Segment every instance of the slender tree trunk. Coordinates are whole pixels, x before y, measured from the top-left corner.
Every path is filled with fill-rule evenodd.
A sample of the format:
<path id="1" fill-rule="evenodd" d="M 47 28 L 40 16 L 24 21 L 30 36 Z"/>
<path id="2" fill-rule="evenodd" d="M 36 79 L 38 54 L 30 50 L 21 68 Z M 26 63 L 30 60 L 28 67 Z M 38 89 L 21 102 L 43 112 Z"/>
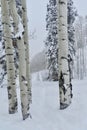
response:
<path id="1" fill-rule="evenodd" d="M 19 55 L 19 74 L 20 88 L 21 100 L 21 104 L 22 110 L 23 120 L 24 120 L 29 116 L 28 111 L 28 98 L 27 91 L 27 87 L 28 83 L 27 85 L 26 74 L 26 65 L 25 54 L 25 50 L 24 41 L 21 37 L 21 40 L 19 37 L 18 41 L 18 45 Z"/>
<path id="2" fill-rule="evenodd" d="M 26 56 L 26 76 L 28 84 L 28 102 L 30 106 L 30 104 L 32 99 L 31 90 L 31 84 L 30 73 L 30 69 L 29 56 L 29 47 L 28 34 L 28 30 L 27 17 L 27 13 L 26 0 L 21 0 L 22 6 L 22 14 L 23 12 L 22 18 L 24 30 L 24 43 L 26 47 L 26 52 L 25 50 Z"/>
<path id="3" fill-rule="evenodd" d="M 85 76 L 85 60 L 84 47 L 84 41 L 83 41 L 82 54 L 82 60 L 83 72 L 83 80 Z"/>
<path id="4" fill-rule="evenodd" d="M 70 105 L 71 101 L 72 94 L 71 93 L 72 89 L 72 85 L 71 84 L 69 70 L 70 72 L 68 62 L 68 38 L 67 33 L 68 35 L 67 30 L 67 0 L 59 0 L 58 3 L 59 1 L 58 5 L 58 9 L 59 23 L 59 39 L 58 37 L 59 41 L 59 52 L 58 57 L 59 63 L 58 61 L 59 65 L 59 87 L 60 103 L 60 109 L 64 109 L 68 107 Z"/>
<path id="5" fill-rule="evenodd" d="M 77 76 L 79 80 L 80 78 L 80 61 L 79 52 L 79 48 L 77 51 L 77 58 L 76 56 L 77 62 L 77 67 L 76 65 L 77 69 Z"/>
<path id="6" fill-rule="evenodd" d="M 26 62 L 25 51 L 24 38 L 23 40 L 24 34 L 25 33 L 21 32 L 22 36 L 18 35 L 20 36 L 17 36 L 17 41 L 19 56 L 19 77 L 20 89 L 21 103 L 22 113 L 23 119 L 24 121 L 27 117 L 28 118 L 29 115 L 28 110 L 28 101 L 27 88 L 28 82 L 27 84 L 26 73 Z M 11 8 L 11 14 L 13 18 L 14 24 L 15 35 L 17 33 L 19 32 L 17 31 L 20 31 L 19 27 L 19 23 L 20 21 L 21 23 L 20 18 L 17 13 L 16 5 L 15 0 L 9 0 L 10 2 L 9 1 L 9 5 Z"/>
<path id="7" fill-rule="evenodd" d="M 83 53 L 84 51 L 83 52 L 84 42 L 83 42 L 83 26 L 82 23 L 81 23 L 81 47 L 80 47 L 80 79 L 82 80 L 84 78 L 84 72 L 83 72 L 83 69 L 84 69 L 84 53 Z M 81 22 L 81 21 L 80 21 Z"/>
<path id="8" fill-rule="evenodd" d="M 7 76 L 8 86 L 7 88 L 8 92 L 9 108 L 9 113 L 12 114 L 16 112 L 17 110 L 17 96 L 16 91 L 15 72 L 14 60 L 12 44 L 11 31 L 11 27 L 9 13 L 8 1 L 6 0 L 1 0 L 2 16 L 3 31 L 4 33 L 5 49 L 6 54 L 7 70 Z"/>
<path id="9" fill-rule="evenodd" d="M 83 74 L 82 69 L 83 71 L 82 60 L 82 48 L 80 48 L 80 80 L 84 79 L 83 78 Z"/>
<path id="10" fill-rule="evenodd" d="M 85 43 L 84 52 L 84 74 L 86 78 L 87 75 L 86 72 L 87 74 L 86 69 L 86 62 L 87 64 L 86 57 L 86 52 L 87 48 L 86 50 L 86 45 Z"/>

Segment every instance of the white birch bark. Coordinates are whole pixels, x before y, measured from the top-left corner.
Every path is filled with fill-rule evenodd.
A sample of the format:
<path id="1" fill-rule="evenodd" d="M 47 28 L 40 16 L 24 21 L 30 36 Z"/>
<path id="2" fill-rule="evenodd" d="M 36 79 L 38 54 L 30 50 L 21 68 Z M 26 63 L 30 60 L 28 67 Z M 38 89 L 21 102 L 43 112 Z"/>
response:
<path id="1" fill-rule="evenodd" d="M 59 29 L 58 33 L 59 35 L 58 40 L 59 38 L 59 44 L 58 42 L 59 48 L 58 58 L 59 62 L 58 61 L 59 65 L 59 87 L 60 103 L 60 109 L 64 109 L 68 107 L 70 105 L 71 101 L 71 95 L 72 97 L 71 92 L 72 88 L 71 88 L 72 86 L 70 82 L 69 70 L 68 57 L 68 40 L 67 25 L 67 0 L 58 0 L 58 12 L 59 20 L 58 18 L 59 22 L 59 26 L 58 30 Z"/>
<path id="2" fill-rule="evenodd" d="M 22 111 L 23 119 L 24 120 L 29 116 L 28 111 L 28 100 L 27 91 L 27 87 L 28 83 L 27 85 L 26 74 L 26 66 L 25 53 L 24 40 L 21 38 L 20 38 L 16 41 L 18 41 L 18 45 L 19 55 L 19 73 L 20 87 L 21 102 Z"/>
<path id="3" fill-rule="evenodd" d="M 28 30 L 27 17 L 27 13 L 26 0 L 21 0 L 22 6 L 22 18 L 24 30 L 24 43 L 26 48 L 25 52 L 26 54 L 26 74 L 28 85 L 28 102 L 30 106 L 30 104 L 32 99 L 31 90 L 31 84 L 30 73 L 30 69 L 29 56 L 29 45 L 28 34 Z"/>
<path id="4" fill-rule="evenodd" d="M 10 19 L 9 14 L 9 9 L 7 0 L 1 0 L 2 17 L 3 31 L 4 35 L 3 38 L 4 36 L 5 46 L 6 57 L 7 67 L 7 80 L 8 86 L 7 88 L 8 92 L 9 108 L 9 113 L 12 114 L 16 112 L 17 110 L 17 96 L 16 91 L 15 72 L 14 59 L 13 52 L 12 48 L 13 50 L 12 46 L 11 31 Z"/>
<path id="5" fill-rule="evenodd" d="M 25 57 L 26 59 L 25 54 L 25 48 L 23 36 L 24 33 L 22 33 L 22 36 L 17 36 L 17 42 L 19 54 L 19 77 L 20 89 L 21 103 L 22 113 L 23 119 L 24 121 L 27 117 L 28 118 L 29 115 L 28 110 L 28 101 L 27 90 L 27 86 L 26 71 L 26 61 Z M 19 22 L 20 19 L 17 13 L 16 5 L 15 0 L 9 0 L 9 5 L 11 8 L 10 7 L 11 11 L 11 14 L 13 18 L 14 24 L 15 35 L 17 32 L 18 34 L 19 28 L 19 24 L 20 20 Z"/>
<path id="6" fill-rule="evenodd" d="M 77 63 L 77 67 L 76 65 L 77 69 L 77 78 L 80 79 L 80 63 L 79 50 L 81 49 L 78 49 L 77 52 L 77 58 L 76 56 Z"/>

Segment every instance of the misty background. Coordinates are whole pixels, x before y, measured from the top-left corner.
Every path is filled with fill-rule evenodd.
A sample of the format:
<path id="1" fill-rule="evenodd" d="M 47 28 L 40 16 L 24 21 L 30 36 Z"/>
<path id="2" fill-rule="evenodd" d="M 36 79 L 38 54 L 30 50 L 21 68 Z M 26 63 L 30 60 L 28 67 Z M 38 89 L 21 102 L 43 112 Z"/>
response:
<path id="1" fill-rule="evenodd" d="M 31 36 L 29 41 L 30 47 L 30 59 L 31 59 L 39 52 L 43 51 L 44 47 L 44 42 L 46 38 L 46 20 L 45 22 L 47 8 L 46 8 L 48 1 L 49 0 L 36 0 L 38 1 L 32 0 L 27 0 L 27 4 L 28 18 L 29 31 L 29 35 L 35 34 L 34 35 L 32 38 Z M 87 15 L 87 0 L 73 0 L 75 6 L 78 12 L 78 15 L 79 13 L 82 17 L 83 16 Z"/>

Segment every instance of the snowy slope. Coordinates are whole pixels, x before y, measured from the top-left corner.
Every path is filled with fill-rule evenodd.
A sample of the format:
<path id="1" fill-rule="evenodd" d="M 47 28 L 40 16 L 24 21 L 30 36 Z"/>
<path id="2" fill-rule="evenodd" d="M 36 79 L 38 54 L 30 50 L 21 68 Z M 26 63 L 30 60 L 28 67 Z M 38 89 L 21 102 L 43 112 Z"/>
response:
<path id="1" fill-rule="evenodd" d="M 24 121 L 22 121 L 21 111 L 20 110 L 20 105 L 18 113 L 11 115 L 8 114 L 8 107 L 7 92 L 6 88 L 0 88 L 0 130 L 87 130 L 87 89 L 87 79 L 86 79 L 82 81 L 74 80 L 73 85 L 73 91 L 74 95 L 72 104 L 71 105 L 71 106 L 64 110 L 59 110 L 58 90 L 58 83 L 56 82 L 44 82 L 34 81 L 32 84 L 33 101 L 31 107 L 31 111 L 32 119 L 28 119 Z M 18 90 L 18 96 L 19 94 L 19 88 Z"/>

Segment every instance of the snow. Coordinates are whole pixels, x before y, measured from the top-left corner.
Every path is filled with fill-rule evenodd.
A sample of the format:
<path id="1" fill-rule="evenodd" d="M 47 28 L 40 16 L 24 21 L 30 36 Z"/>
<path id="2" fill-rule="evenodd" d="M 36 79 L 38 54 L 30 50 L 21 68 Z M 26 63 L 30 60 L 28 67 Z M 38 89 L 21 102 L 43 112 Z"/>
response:
<path id="1" fill-rule="evenodd" d="M 37 80 L 38 81 L 46 81 L 47 80 L 49 75 L 49 72 L 46 68 L 45 70 L 39 71 L 32 74 L 32 78 L 33 82 Z"/>
<path id="2" fill-rule="evenodd" d="M 24 32 L 23 25 L 21 22 L 21 19 L 19 17 L 19 21 L 20 21 L 18 25 L 18 31 L 16 35 L 15 34 L 15 38 L 21 37 L 22 39 L 23 35 L 22 33 Z"/>
<path id="3" fill-rule="evenodd" d="M 87 96 L 87 78 L 81 81 L 79 80 L 74 80 L 73 83 L 73 90 L 74 96 L 72 102 L 72 103 L 67 109 L 63 110 L 59 110 L 58 87 L 58 82 L 48 82 L 38 81 L 32 80 L 32 102 L 30 112 L 32 116 L 32 119 L 28 118 L 27 120 L 23 121 L 22 119 L 20 105 L 19 105 L 19 108 L 18 113 L 11 115 L 8 114 L 8 108 L 7 91 L 6 87 L 2 88 L 0 88 L 0 105 L 1 103 L 0 110 L 0 130 L 86 130 L 87 128 L 87 100 L 86 102 Z M 19 88 L 17 88 L 18 92 L 18 97 L 20 97 L 19 91 Z M 19 99 L 19 104 L 20 104 L 20 98 Z"/>

